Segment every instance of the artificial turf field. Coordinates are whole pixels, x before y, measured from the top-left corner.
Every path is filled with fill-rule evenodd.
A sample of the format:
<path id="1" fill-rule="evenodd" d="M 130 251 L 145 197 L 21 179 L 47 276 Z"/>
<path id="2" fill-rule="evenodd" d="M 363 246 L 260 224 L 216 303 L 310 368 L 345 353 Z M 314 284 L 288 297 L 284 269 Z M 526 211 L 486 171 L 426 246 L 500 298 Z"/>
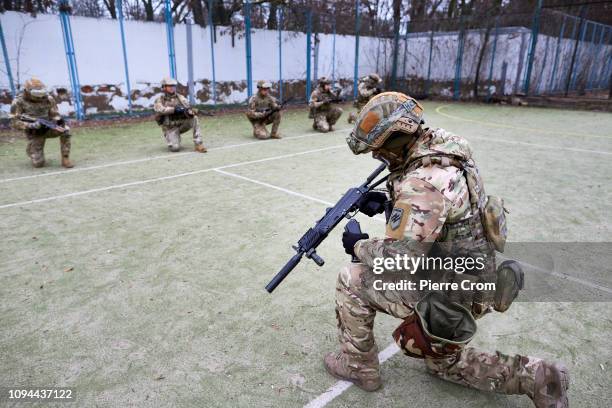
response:
<path id="1" fill-rule="evenodd" d="M 481 393 L 435 379 L 426 373 L 421 362 L 394 352 L 391 333 L 399 321 L 379 314 L 375 329 L 380 349 L 388 359 L 381 365 L 384 388 L 372 394 L 336 382 L 323 368 L 321 356 L 337 347 L 334 310 L 334 288 L 337 272 L 348 260 L 342 248 L 339 227 L 317 251 L 327 262 L 322 268 L 305 259 L 271 296 L 262 288 L 294 252 L 290 247 L 347 188 L 359 184 L 379 164 L 367 156 L 353 156 L 344 142 L 349 127 L 344 113 L 334 133 L 314 134 L 305 109 L 286 112 L 281 125 L 283 140 L 258 141 L 252 138 L 249 124 L 241 113 L 200 120 L 208 154 L 194 153 L 190 134 L 183 135 L 183 152 L 168 153 L 155 122 L 74 130 L 72 158 L 77 166 L 70 171 L 59 167 L 59 140 L 47 141 L 45 168 L 31 169 L 22 138 L 0 143 L 0 387 L 74 387 L 79 407 L 299 407 L 310 403 L 312 407 L 531 407 L 529 398 Z M 612 114 L 534 108 L 425 102 L 427 124 L 461 134 L 471 142 L 489 194 L 503 196 L 509 209 L 509 240 L 520 242 L 612 242 L 611 204 Z M 612 310 L 607 302 L 515 303 L 506 314 L 490 314 L 479 321 L 479 331 L 472 346 L 561 360 L 569 366 L 572 378 L 569 401 L 573 407 L 612 407 Z M 611 295 L 612 275 L 586 270 L 581 277 Z M 358 216 L 366 233 L 381 237 L 385 225 L 373 219 Z"/>

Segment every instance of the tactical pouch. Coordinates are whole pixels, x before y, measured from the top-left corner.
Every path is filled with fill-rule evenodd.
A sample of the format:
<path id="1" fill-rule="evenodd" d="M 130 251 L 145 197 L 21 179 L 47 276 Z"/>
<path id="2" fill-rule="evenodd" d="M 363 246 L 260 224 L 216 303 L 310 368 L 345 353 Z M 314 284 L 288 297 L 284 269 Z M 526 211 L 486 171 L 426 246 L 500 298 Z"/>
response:
<path id="1" fill-rule="evenodd" d="M 497 277 L 494 304 L 494 309 L 499 312 L 505 312 L 511 305 L 517 296 L 519 292 L 524 286 L 524 273 L 519 263 L 513 260 L 507 260 L 502 262 L 497 269 Z"/>
<path id="2" fill-rule="evenodd" d="M 483 226 L 487 237 L 498 252 L 503 253 L 505 244 L 507 238 L 506 213 L 508 212 L 504 206 L 503 199 L 496 196 L 487 196 L 487 201 L 484 208 L 483 215 Z"/>
<path id="3" fill-rule="evenodd" d="M 414 313 L 406 318 L 402 323 L 393 333 L 394 340 L 406 355 L 416 358 L 423 358 L 427 357 L 438 359 L 454 355 L 461 351 L 465 346 L 475 335 L 477 326 L 475 320 L 467 309 L 457 303 L 452 302 L 443 294 L 436 292 L 430 292 L 415 305 Z"/>

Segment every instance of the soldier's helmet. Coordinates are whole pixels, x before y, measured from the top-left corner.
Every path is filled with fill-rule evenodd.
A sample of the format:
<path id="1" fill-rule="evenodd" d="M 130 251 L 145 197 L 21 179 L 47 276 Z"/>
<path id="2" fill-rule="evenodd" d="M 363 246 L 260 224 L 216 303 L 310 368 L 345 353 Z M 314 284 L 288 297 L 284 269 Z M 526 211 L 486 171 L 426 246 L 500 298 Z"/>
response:
<path id="1" fill-rule="evenodd" d="M 260 89 L 267 89 L 271 88 L 271 83 L 267 81 L 261 80 L 257 82 L 257 88 Z"/>
<path id="2" fill-rule="evenodd" d="M 174 78 L 168 77 L 164 77 L 161 81 L 161 83 L 160 83 L 162 87 L 165 86 L 177 86 L 177 82 Z"/>
<path id="3" fill-rule="evenodd" d="M 24 90 L 27 96 L 36 99 L 42 99 L 47 98 L 48 92 L 43 82 L 36 78 L 37 77 L 33 77 L 26 81 L 24 85 Z"/>
<path id="4" fill-rule="evenodd" d="M 376 84 L 378 84 L 382 82 L 382 78 L 376 73 L 373 73 L 369 75 L 368 78 L 370 81 Z"/>
<path id="5" fill-rule="evenodd" d="M 409 135 L 415 135 L 422 121 L 423 107 L 414 99 L 400 92 L 384 92 L 372 98 L 360 111 L 351 134 L 346 139 L 347 143 L 354 154 L 362 154 L 376 150 L 382 146 L 392 134 L 397 132 Z"/>
<path id="6" fill-rule="evenodd" d="M 326 77 L 320 77 L 318 81 L 318 86 L 322 88 L 323 87 L 326 85 L 332 84 L 331 83 L 331 81 Z"/>

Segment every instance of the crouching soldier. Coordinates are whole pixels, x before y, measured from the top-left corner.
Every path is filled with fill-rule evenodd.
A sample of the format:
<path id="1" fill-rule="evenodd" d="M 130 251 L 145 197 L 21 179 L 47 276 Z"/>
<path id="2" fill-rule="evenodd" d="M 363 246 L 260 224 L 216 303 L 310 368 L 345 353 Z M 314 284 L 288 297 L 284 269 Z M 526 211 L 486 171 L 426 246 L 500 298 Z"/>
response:
<path id="1" fill-rule="evenodd" d="M 372 97 L 382 92 L 381 85 L 382 87 L 382 80 L 378 74 L 374 73 L 360 79 L 358 85 L 358 93 L 357 98 L 352 105 L 357 108 L 357 112 L 351 112 L 348 117 L 348 123 L 354 123 L 359 112 L 368 102 Z"/>
<path id="2" fill-rule="evenodd" d="M 514 261 L 506 261 L 496 268 L 495 251 L 503 251 L 506 233 L 503 204 L 499 198 L 487 196 L 471 148 L 465 139 L 442 129 L 429 129 L 422 126 L 423 107 L 415 100 L 398 92 L 385 92 L 372 98 L 360 112 L 347 143 L 354 154 L 370 154 L 388 164 L 391 173 L 387 180 L 392 208 L 383 238 L 372 238 L 360 231 L 344 231 L 343 238 L 344 251 L 356 259 L 340 272 L 336 286 L 336 314 L 338 325 L 339 350 L 324 357 L 325 368 L 335 377 L 352 382 L 366 391 L 378 390 L 382 383 L 373 326 L 376 313 L 386 313 L 403 320 L 392 335 L 405 354 L 422 360 L 428 372 L 441 379 L 478 390 L 527 395 L 537 408 L 568 408 L 569 370 L 561 363 L 530 356 L 493 353 L 468 346 L 478 328 L 475 320 L 493 311 L 506 312 L 523 284 L 524 274 Z M 375 281 L 381 277 L 373 269 L 378 259 L 423 256 L 421 250 L 436 242 L 439 249 L 448 248 L 455 254 L 481 260 L 481 266 L 469 272 L 440 266 L 446 282 L 462 282 L 495 283 L 493 290 L 483 289 L 455 291 L 451 289 L 426 293 L 400 289 L 396 286 L 377 287 Z M 385 211 L 386 193 L 369 191 L 359 209 L 369 217 Z M 416 274 L 392 272 L 390 279 L 430 278 L 430 270 L 424 269 Z"/>
<path id="3" fill-rule="evenodd" d="M 161 82 L 163 93 L 155 102 L 154 107 L 156 114 L 155 118 L 157 122 L 162 128 L 164 137 L 170 151 L 175 152 L 180 151 L 181 134 L 193 129 L 193 139 L 196 152 L 204 153 L 208 150 L 204 147 L 200 131 L 199 121 L 195 109 L 191 108 L 186 98 L 176 92 L 177 82 L 174 78 L 164 78 Z"/>
<path id="4" fill-rule="evenodd" d="M 280 111 L 281 107 L 277 102 L 275 98 L 268 94 L 272 85 L 266 81 L 258 81 L 257 86 L 258 92 L 249 99 L 246 115 L 253 127 L 253 136 L 258 139 L 266 139 L 271 138 L 276 139 L 280 139 L 281 137 L 278 131 L 280 123 L 281 117 Z M 266 126 L 272 124 L 271 132 L 269 134 Z"/>
<path id="5" fill-rule="evenodd" d="M 339 96 L 332 91 L 330 82 L 327 78 L 323 77 L 319 79 L 318 88 L 313 91 L 310 97 L 309 106 L 311 109 L 312 117 L 314 118 L 313 127 L 314 129 L 324 133 L 333 130 L 333 126 L 340 117 L 343 111 L 340 107 L 333 105 L 336 103 L 341 102 Z"/>
<path id="6" fill-rule="evenodd" d="M 44 150 L 46 139 L 59 137 L 61 150 L 61 166 L 68 168 L 74 167 L 69 158 L 71 145 L 69 128 L 60 116 L 56 102 L 49 94 L 44 84 L 38 78 L 33 78 L 25 82 L 24 92 L 15 98 L 11 107 L 11 125 L 14 129 L 24 131 L 28 141 L 26 151 L 35 168 L 43 167 L 45 163 Z"/>

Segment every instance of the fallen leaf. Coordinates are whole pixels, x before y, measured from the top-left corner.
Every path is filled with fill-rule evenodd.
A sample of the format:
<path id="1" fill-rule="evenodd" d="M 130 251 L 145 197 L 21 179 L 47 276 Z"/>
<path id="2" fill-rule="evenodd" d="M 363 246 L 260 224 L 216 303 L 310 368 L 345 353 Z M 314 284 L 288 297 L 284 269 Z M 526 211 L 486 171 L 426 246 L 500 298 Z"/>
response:
<path id="1" fill-rule="evenodd" d="M 605 371 L 604 365 L 600 363 L 601 364 L 599 364 L 602 371 Z"/>
<path id="2" fill-rule="evenodd" d="M 157 380 L 161 380 L 165 379 L 165 376 L 162 374 L 159 375 L 159 376 L 154 379 Z"/>
<path id="3" fill-rule="evenodd" d="M 70 272 L 74 270 L 74 267 L 67 267 L 69 268 L 65 268 L 64 271 L 65 272 Z"/>

